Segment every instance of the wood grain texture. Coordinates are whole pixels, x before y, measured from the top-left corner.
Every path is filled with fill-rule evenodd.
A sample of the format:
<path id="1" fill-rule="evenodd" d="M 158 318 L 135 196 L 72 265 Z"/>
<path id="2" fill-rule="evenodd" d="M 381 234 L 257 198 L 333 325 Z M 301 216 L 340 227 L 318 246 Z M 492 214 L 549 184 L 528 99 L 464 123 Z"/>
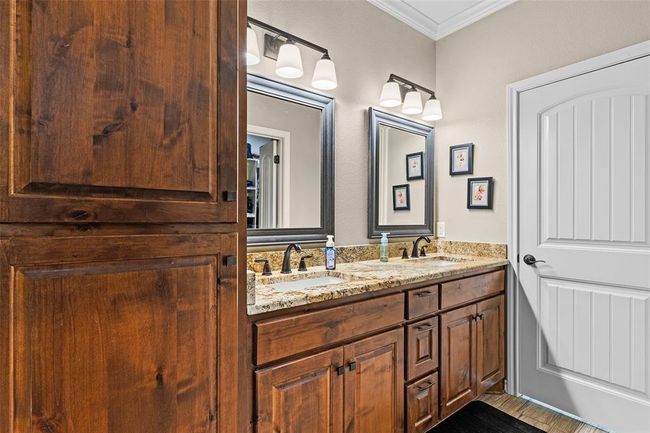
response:
<path id="1" fill-rule="evenodd" d="M 406 375 L 408 381 L 423 375 L 431 372 L 437 368 L 439 363 L 438 341 L 439 339 L 439 317 L 434 317 L 411 324 L 406 327 L 407 347 Z"/>
<path id="2" fill-rule="evenodd" d="M 256 372 L 257 398 L 258 433 L 274 433 L 278 432 L 295 433 L 301 432 L 320 433 L 343 433 L 343 375 L 337 374 L 336 368 L 343 365 L 343 348 L 338 348 L 329 351 Z"/>
<path id="3" fill-rule="evenodd" d="M 403 320 L 404 308 L 404 294 L 396 294 L 324 310 L 293 316 L 262 321 L 255 324 L 256 342 L 256 364 L 261 365 L 276 360 L 303 352 L 350 339 L 398 324 Z"/>
<path id="4" fill-rule="evenodd" d="M 407 292 L 407 318 L 411 319 L 433 314 L 439 309 L 439 285 L 432 285 Z"/>
<path id="5" fill-rule="evenodd" d="M 604 431 L 561 414 L 539 405 L 533 402 L 520 397 L 500 393 L 498 394 L 485 394 L 479 399 L 510 415 L 536 427 L 548 433 L 606 433 Z"/>
<path id="6" fill-rule="evenodd" d="M 477 311 L 478 319 L 476 322 L 477 347 L 476 348 L 477 357 L 476 366 L 476 372 L 477 394 L 482 394 L 505 377 L 505 312 L 505 300 L 503 295 L 477 303 Z"/>
<path id="7" fill-rule="evenodd" d="M 494 295 L 505 290 L 505 271 L 500 271 L 488 273 L 469 278 L 461 279 L 441 284 L 441 296 L 440 308 L 443 309 L 466 303 L 478 298 Z"/>
<path id="8" fill-rule="evenodd" d="M 228 301 L 229 293 L 236 293 L 236 267 L 223 265 L 224 254 L 236 254 L 237 234 L 213 235 L 211 249 L 198 247 L 196 254 L 172 255 L 160 246 L 177 242 L 192 250 L 186 238 L 170 235 L 164 244 L 154 236 L 124 237 L 111 256 L 105 253 L 79 256 L 71 247 L 68 254 L 58 253 L 48 261 L 16 253 L 15 239 L 2 241 L 2 285 L 7 288 L 0 299 L 2 311 L 0 327 L 10 338 L 3 339 L 3 352 L 11 356 L 13 369 L 3 368 L 0 378 L 0 395 L 11 395 L 11 413 L 0 422 L 0 431 L 48 431 L 65 433 L 74 431 L 115 432 L 218 432 L 221 425 L 234 425 L 235 420 L 227 420 L 220 401 L 236 378 L 237 355 L 227 345 L 233 339 L 231 317 L 236 305 Z M 57 242 L 70 247 L 72 239 L 32 238 L 19 243 L 28 250 L 42 248 L 44 252 Z"/>
<path id="9" fill-rule="evenodd" d="M 239 3 L 201 0 L 156 2 L 99 0 L 34 2 L 13 0 L 3 7 L 0 21 L 13 31 L 3 43 L 2 62 L 12 74 L 2 92 L 12 104 L 4 104 L 0 118 L 7 145 L 0 148 L 0 164 L 11 169 L 2 174 L 0 222 L 237 222 L 236 201 L 225 201 L 224 191 L 237 192 L 239 41 L 238 21 Z"/>
<path id="10" fill-rule="evenodd" d="M 344 428 L 346 433 L 400 433 L 404 431 L 404 400 L 403 329 L 396 329 L 344 346 L 344 357 L 348 370 L 345 375 L 344 398 Z M 355 363 L 355 369 L 350 368 L 351 363 Z"/>
<path id="11" fill-rule="evenodd" d="M 476 323 L 474 319 L 476 312 L 476 305 L 471 305 L 466 307 L 451 311 L 441 315 L 441 363 L 440 368 L 441 390 L 441 417 L 446 417 L 460 408 L 475 398 L 477 394 L 475 371 L 476 367 Z"/>
<path id="12" fill-rule="evenodd" d="M 406 429 L 407 433 L 425 433 L 435 425 L 439 419 L 439 414 L 438 395 L 439 391 L 438 380 L 438 372 L 425 377 L 406 387 L 407 413 L 406 419 L 407 425 Z"/>

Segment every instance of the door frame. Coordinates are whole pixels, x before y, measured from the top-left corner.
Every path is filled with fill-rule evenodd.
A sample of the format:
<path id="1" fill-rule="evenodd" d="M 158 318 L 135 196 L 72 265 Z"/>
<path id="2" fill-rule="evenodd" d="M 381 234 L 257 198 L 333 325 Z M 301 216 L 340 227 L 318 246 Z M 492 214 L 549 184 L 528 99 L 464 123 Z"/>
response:
<path id="1" fill-rule="evenodd" d="M 507 249 L 509 262 L 507 284 L 507 344 L 508 349 L 506 361 L 507 367 L 507 392 L 519 396 L 519 366 L 517 325 L 519 318 L 518 304 L 519 244 L 519 142 L 518 138 L 519 128 L 518 118 L 519 112 L 519 96 L 522 92 L 585 74 L 650 55 L 650 40 L 595 57 L 509 84 L 506 89 L 507 95 L 507 210 Z"/>

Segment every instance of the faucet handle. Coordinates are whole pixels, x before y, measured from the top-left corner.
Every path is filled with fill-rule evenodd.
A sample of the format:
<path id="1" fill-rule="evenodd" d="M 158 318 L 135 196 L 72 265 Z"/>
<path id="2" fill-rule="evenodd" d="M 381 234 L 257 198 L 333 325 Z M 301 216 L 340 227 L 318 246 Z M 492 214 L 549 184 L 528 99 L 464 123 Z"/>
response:
<path id="1" fill-rule="evenodd" d="M 408 253 L 408 249 L 404 247 L 399 249 L 402 251 L 402 259 L 407 259 L 409 258 Z"/>
<path id="2" fill-rule="evenodd" d="M 256 263 L 264 263 L 262 275 L 267 276 L 272 274 L 272 270 L 268 259 L 260 258 L 256 259 L 255 260 Z"/>
<path id="3" fill-rule="evenodd" d="M 420 257 L 426 257 L 426 247 L 424 246 L 423 245 L 420 249 Z"/>
<path id="4" fill-rule="evenodd" d="M 307 267 L 305 261 L 305 259 L 313 258 L 313 255 L 311 254 L 307 255 L 305 255 L 300 257 L 299 267 L 298 271 L 307 271 Z"/>

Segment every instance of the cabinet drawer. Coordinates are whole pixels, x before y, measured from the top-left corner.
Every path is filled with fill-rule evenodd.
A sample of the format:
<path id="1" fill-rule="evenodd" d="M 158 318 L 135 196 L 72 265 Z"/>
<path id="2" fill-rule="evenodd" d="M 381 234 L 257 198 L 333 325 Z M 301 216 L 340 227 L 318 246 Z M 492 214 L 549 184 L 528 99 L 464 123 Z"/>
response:
<path id="1" fill-rule="evenodd" d="M 296 354 L 339 342 L 398 324 L 403 320 L 404 306 L 404 298 L 402 294 L 392 295 L 313 312 L 263 321 L 255 324 L 256 336 L 256 363 L 260 365 Z"/>
<path id="2" fill-rule="evenodd" d="M 441 308 L 447 308 L 469 302 L 475 299 L 499 293 L 504 290 L 505 278 L 505 270 L 499 271 L 449 282 L 441 285 Z"/>
<path id="3" fill-rule="evenodd" d="M 407 403 L 407 433 L 425 433 L 435 425 L 439 419 L 438 410 L 438 374 L 434 373 L 406 387 Z"/>
<path id="4" fill-rule="evenodd" d="M 434 371 L 438 366 L 438 338 L 439 334 L 438 317 L 434 317 L 429 319 L 417 322 L 407 326 L 407 379 L 410 380 L 422 375 Z"/>
<path id="5" fill-rule="evenodd" d="M 408 308 L 407 315 L 408 319 L 420 317 L 434 313 L 439 310 L 439 292 L 438 285 L 434 285 L 412 290 L 407 293 L 407 302 Z"/>

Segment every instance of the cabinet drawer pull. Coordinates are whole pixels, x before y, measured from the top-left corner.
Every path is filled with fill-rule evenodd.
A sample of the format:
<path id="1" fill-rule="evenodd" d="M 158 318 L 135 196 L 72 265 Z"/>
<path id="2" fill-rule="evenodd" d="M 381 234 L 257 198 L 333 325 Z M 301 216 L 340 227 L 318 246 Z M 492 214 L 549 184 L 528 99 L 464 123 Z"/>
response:
<path id="1" fill-rule="evenodd" d="M 338 376 L 340 376 L 344 374 L 345 372 L 345 367 L 343 366 L 338 366 L 340 367 L 336 367 L 336 371 Z"/>
<path id="2" fill-rule="evenodd" d="M 356 362 L 350 362 L 348 366 L 350 371 L 354 371 L 356 368 Z"/>
<path id="3" fill-rule="evenodd" d="M 429 324 L 424 324 L 426 325 L 421 325 L 416 327 L 417 330 L 420 331 L 424 331 L 433 329 L 433 325 Z"/>
<path id="4" fill-rule="evenodd" d="M 426 390 L 432 387 L 433 385 L 433 383 L 431 382 L 427 382 L 419 386 L 418 387 L 419 390 L 422 391 Z"/>
<path id="5" fill-rule="evenodd" d="M 426 297 L 435 295 L 435 292 L 431 291 L 424 291 L 416 294 L 416 296 L 421 297 Z"/>

